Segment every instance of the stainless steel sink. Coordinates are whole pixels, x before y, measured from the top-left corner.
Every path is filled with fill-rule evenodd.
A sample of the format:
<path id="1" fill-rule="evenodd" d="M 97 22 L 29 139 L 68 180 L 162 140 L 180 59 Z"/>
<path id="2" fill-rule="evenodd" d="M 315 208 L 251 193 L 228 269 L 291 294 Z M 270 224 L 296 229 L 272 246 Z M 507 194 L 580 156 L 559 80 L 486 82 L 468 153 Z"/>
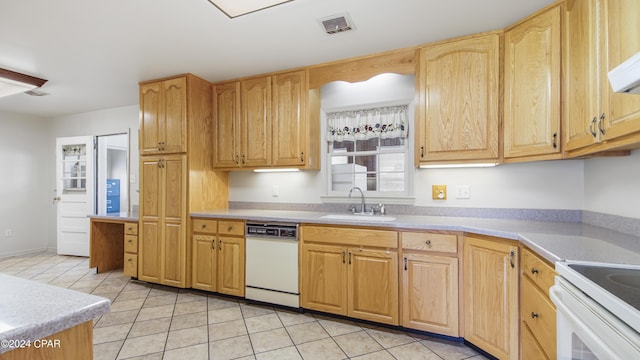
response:
<path id="1" fill-rule="evenodd" d="M 393 221 L 397 218 L 391 217 L 380 215 L 374 215 L 364 214 L 360 215 L 356 214 L 329 214 L 319 217 L 324 219 L 345 220 L 356 221 L 379 222 L 386 222 Z"/>

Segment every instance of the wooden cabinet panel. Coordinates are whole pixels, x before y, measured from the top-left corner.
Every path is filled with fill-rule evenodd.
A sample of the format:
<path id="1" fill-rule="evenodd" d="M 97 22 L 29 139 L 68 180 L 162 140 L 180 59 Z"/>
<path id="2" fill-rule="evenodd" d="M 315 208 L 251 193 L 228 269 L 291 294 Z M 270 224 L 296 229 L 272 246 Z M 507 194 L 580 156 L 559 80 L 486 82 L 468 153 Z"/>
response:
<path id="1" fill-rule="evenodd" d="M 459 336 L 458 322 L 458 259 L 454 257 L 446 257 L 421 254 L 403 254 L 402 289 L 403 300 L 402 305 L 402 326 L 411 328 L 455 337 Z"/>
<path id="2" fill-rule="evenodd" d="M 397 232 L 388 230 L 363 229 L 344 227 L 318 226 L 307 225 L 303 227 L 301 235 L 305 242 L 328 243 L 336 243 L 354 246 L 361 246 L 398 248 L 398 236 Z"/>
<path id="3" fill-rule="evenodd" d="M 561 6 L 555 6 L 528 19 L 505 32 L 504 111 L 504 158 L 512 158 L 556 154 L 555 158 L 560 158 L 561 87 Z"/>
<path id="4" fill-rule="evenodd" d="M 241 108 L 242 112 L 241 121 L 241 166 L 262 167 L 269 166 L 271 162 L 271 119 L 271 77 L 260 77 L 241 81 Z"/>
<path id="5" fill-rule="evenodd" d="M 457 236 L 454 234 L 444 234 L 420 232 L 401 232 L 402 249 L 412 250 L 429 251 L 434 252 L 457 253 Z"/>
<path id="6" fill-rule="evenodd" d="M 231 82 L 233 83 L 220 84 L 214 85 L 214 97 L 213 101 L 214 113 L 214 132 L 213 136 L 215 140 L 214 163 L 214 168 L 232 168 L 240 165 L 239 150 L 241 138 L 240 129 L 240 82 Z"/>
<path id="7" fill-rule="evenodd" d="M 553 286 L 555 278 L 555 269 L 539 258 L 529 250 L 525 248 L 522 252 L 522 272 L 532 280 L 544 293 L 548 298 L 550 286 Z"/>
<path id="8" fill-rule="evenodd" d="M 138 278 L 143 281 L 147 281 L 157 283 L 161 283 L 161 229 L 158 221 L 149 221 L 142 219 L 141 224 L 142 231 L 140 235 L 139 243 L 138 274 Z"/>
<path id="9" fill-rule="evenodd" d="M 302 248 L 301 255 L 301 267 L 300 271 L 301 283 L 300 295 L 302 307 L 342 315 L 347 315 L 347 287 L 346 248 L 339 246 L 305 244 Z"/>
<path id="10" fill-rule="evenodd" d="M 464 236 L 464 273 L 465 339 L 496 357 L 503 359 L 518 359 L 518 327 L 519 323 L 518 300 L 518 246 L 493 240 L 489 238 L 470 236 Z"/>
<path id="11" fill-rule="evenodd" d="M 434 162 L 468 161 L 497 162 L 499 155 L 498 141 L 500 117 L 499 109 L 500 67 L 500 33 L 491 34 L 454 40 L 424 47 L 420 51 L 418 80 L 420 85 L 420 108 L 417 115 L 416 165 Z"/>
<path id="12" fill-rule="evenodd" d="M 125 253 L 124 256 L 123 274 L 133 277 L 138 277 L 138 255 L 130 253 Z"/>
<path id="13" fill-rule="evenodd" d="M 187 80 L 185 76 L 172 79 L 142 84 L 140 90 L 141 122 L 140 127 L 141 132 L 140 155 L 164 153 L 179 153 L 186 152 L 187 116 L 186 112 Z"/>
<path id="14" fill-rule="evenodd" d="M 216 236 L 210 235 L 193 234 L 193 249 L 194 253 L 193 257 L 192 280 L 192 287 L 198 289 L 209 291 L 217 291 L 217 265 Z"/>
<path id="15" fill-rule="evenodd" d="M 218 231 L 220 234 L 241 236 L 244 235 L 245 229 L 245 221 L 229 220 L 218 220 Z"/>
<path id="16" fill-rule="evenodd" d="M 125 226 L 124 231 L 126 235 L 137 235 L 138 233 L 138 224 L 136 223 L 125 223 Z"/>
<path id="17" fill-rule="evenodd" d="M 534 336 L 531 331 L 526 324 L 522 324 L 521 329 L 521 350 L 520 359 L 526 359 L 547 360 L 556 359 L 556 355 L 554 354 L 553 358 L 549 358 Z"/>
<path id="18" fill-rule="evenodd" d="M 164 233 L 162 247 L 163 254 L 161 267 L 162 271 L 162 283 L 167 285 L 185 288 L 186 274 L 186 269 L 185 232 L 181 223 L 176 223 L 165 221 L 164 226 Z"/>
<path id="19" fill-rule="evenodd" d="M 309 134 L 307 129 L 309 120 L 307 104 L 308 90 L 306 71 L 297 71 L 289 73 L 273 75 L 273 84 L 272 127 L 273 131 L 272 144 L 272 160 L 273 166 L 301 166 L 306 164 L 310 155 L 307 149 L 308 136 L 320 136 L 316 134 Z"/>
<path id="20" fill-rule="evenodd" d="M 526 276 L 522 278 L 521 289 L 521 293 L 520 316 L 523 323 L 521 327 L 527 326 L 540 346 L 549 357 L 555 359 L 556 355 L 556 311 L 550 299 L 538 289 L 529 278 Z"/>
<path id="21" fill-rule="evenodd" d="M 124 252 L 133 253 L 135 253 L 134 254 L 138 252 L 138 236 L 130 235 L 125 235 L 124 238 Z"/>
<path id="22" fill-rule="evenodd" d="M 193 231 L 198 233 L 213 234 L 217 233 L 218 229 L 218 224 L 217 220 L 197 219 L 192 219 L 192 227 Z"/>
<path id="23" fill-rule="evenodd" d="M 218 279 L 217 277 L 218 292 L 225 294 L 243 297 L 245 290 L 245 239 L 243 238 L 220 236 L 218 239 Z"/>
<path id="24" fill-rule="evenodd" d="M 398 255 L 396 251 L 349 249 L 348 260 L 349 269 L 348 282 L 348 316 L 394 325 L 398 325 L 398 269 L 397 265 Z"/>

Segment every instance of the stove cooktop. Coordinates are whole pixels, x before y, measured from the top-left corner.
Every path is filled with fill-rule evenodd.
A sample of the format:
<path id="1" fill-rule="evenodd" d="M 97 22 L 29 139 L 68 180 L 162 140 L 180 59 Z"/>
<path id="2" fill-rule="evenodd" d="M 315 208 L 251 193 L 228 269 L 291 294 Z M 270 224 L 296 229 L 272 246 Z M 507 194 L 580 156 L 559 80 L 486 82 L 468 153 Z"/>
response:
<path id="1" fill-rule="evenodd" d="M 640 312 L 640 269 L 635 269 L 577 264 L 568 264 L 568 266 L 618 298 L 636 309 Z"/>

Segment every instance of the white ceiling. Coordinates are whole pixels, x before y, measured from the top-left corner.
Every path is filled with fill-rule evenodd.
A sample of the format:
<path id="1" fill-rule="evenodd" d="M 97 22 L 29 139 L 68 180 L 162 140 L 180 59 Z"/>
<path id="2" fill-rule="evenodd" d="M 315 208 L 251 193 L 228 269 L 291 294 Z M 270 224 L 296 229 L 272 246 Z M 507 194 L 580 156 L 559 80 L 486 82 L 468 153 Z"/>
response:
<path id="1" fill-rule="evenodd" d="M 0 110 L 48 117 L 138 104 L 138 82 L 188 72 L 212 81 L 216 81 L 314 64 L 422 44 L 443 39 L 502 28 L 553 2 L 548 0 L 297 0 L 233 19 L 228 18 L 206 0 L 0 0 L 0 67 L 48 79 L 41 90 L 51 95 L 36 98 L 22 93 L 0 99 Z M 357 30 L 329 36 L 323 32 L 318 19 L 345 12 L 350 15 Z"/>

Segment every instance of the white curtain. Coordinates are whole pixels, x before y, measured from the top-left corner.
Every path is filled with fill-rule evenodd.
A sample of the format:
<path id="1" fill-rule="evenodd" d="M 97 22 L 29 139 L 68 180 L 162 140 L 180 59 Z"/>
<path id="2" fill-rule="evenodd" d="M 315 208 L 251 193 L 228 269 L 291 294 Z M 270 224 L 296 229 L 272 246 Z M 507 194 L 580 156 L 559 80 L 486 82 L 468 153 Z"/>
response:
<path id="1" fill-rule="evenodd" d="M 381 138 L 393 138 L 402 137 L 406 138 L 408 134 L 407 105 L 383 107 L 353 111 L 333 112 L 326 114 L 327 120 L 327 141 L 364 140 L 378 137 Z"/>

